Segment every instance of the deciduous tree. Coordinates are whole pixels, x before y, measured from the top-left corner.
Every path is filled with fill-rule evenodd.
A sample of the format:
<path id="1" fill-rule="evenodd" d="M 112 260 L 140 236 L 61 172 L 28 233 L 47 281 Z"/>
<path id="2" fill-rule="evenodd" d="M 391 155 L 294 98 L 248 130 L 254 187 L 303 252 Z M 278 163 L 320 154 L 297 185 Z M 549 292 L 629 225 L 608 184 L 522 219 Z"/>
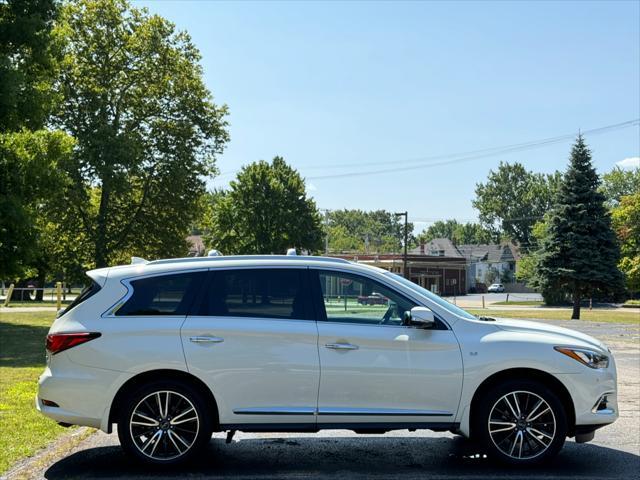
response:
<path id="1" fill-rule="evenodd" d="M 612 217 L 613 225 L 621 245 L 621 258 L 619 263 L 619 267 L 626 276 L 627 287 L 633 292 L 640 292 L 640 192 L 631 195 L 621 196 L 619 205 L 612 210 Z"/>
<path id="2" fill-rule="evenodd" d="M 630 170 L 626 170 L 616 167 L 609 172 L 603 175 L 600 190 L 605 196 L 607 205 L 612 208 L 618 205 L 622 197 L 635 194 L 640 192 L 640 168 L 635 168 Z"/>
<path id="3" fill-rule="evenodd" d="M 361 253 L 384 253 L 401 252 L 404 239 L 404 217 L 398 216 L 391 212 L 385 210 L 365 211 L 357 209 L 330 210 L 327 214 L 329 250 L 337 252 L 342 252 L 348 250 Z M 412 234 L 413 224 L 408 222 L 409 244 L 413 244 L 415 240 Z"/>
<path id="4" fill-rule="evenodd" d="M 289 247 L 313 252 L 320 250 L 323 244 L 323 234 L 320 215 L 313 199 L 307 197 L 304 180 L 299 173 L 287 164 L 282 157 L 275 157 L 272 162 L 258 161 L 242 168 L 228 190 L 218 192 L 212 196 L 211 219 L 208 226 L 209 230 L 205 236 L 205 242 L 209 248 L 215 248 L 226 254 L 284 254 Z"/>
<path id="5" fill-rule="evenodd" d="M 225 119 L 226 107 L 216 106 L 203 81 L 199 53 L 187 33 L 177 31 L 174 25 L 158 15 L 151 15 L 144 9 L 131 8 L 125 0 L 84 0 L 65 4 L 56 33 L 65 38 L 59 85 L 63 101 L 54 121 L 55 125 L 71 133 L 77 141 L 73 157 L 61 166 L 71 179 L 65 194 L 68 209 L 75 209 L 63 217 L 68 237 L 84 243 L 90 262 L 99 267 L 123 260 L 127 255 L 168 256 L 186 254 L 185 238 L 196 216 L 198 201 L 204 189 L 204 177 L 213 173 L 215 155 L 221 152 L 228 138 Z"/>
<path id="6" fill-rule="evenodd" d="M 525 251 L 536 247 L 531 236 L 532 227 L 550 208 L 560 180 L 560 174 L 538 174 L 528 171 L 518 162 L 511 164 L 501 162 L 496 172 L 490 171 L 489 176 L 486 183 L 477 183 L 475 192 L 476 196 L 472 203 L 474 207 L 478 210 L 480 222 L 498 238 L 503 232 L 517 242 Z"/>
<path id="7" fill-rule="evenodd" d="M 492 235 L 490 231 L 479 224 L 470 222 L 466 223 L 461 223 L 456 220 L 447 220 L 445 221 L 437 221 L 425 229 L 418 237 L 418 243 L 426 243 L 436 238 L 449 238 L 455 245 L 474 244 L 486 244 L 492 242 Z"/>
<path id="8" fill-rule="evenodd" d="M 59 98 L 54 92 L 53 86 L 57 73 L 59 45 L 53 32 L 53 23 L 57 14 L 57 3 L 52 0 L 7 0 L 0 3 L 0 278 L 23 279 L 32 276 L 37 276 L 41 287 L 49 267 L 42 260 L 47 253 L 41 219 L 47 216 L 52 199 L 61 183 L 61 176 L 58 167 L 61 161 L 69 157 L 74 142 L 66 133 L 47 130 L 46 123 Z"/>

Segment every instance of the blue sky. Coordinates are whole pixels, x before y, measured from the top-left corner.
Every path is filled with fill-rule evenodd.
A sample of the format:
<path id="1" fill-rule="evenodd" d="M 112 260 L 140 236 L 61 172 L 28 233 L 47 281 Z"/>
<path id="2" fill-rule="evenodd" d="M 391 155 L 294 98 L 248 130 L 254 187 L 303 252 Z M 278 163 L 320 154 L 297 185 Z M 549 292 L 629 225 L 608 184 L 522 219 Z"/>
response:
<path id="1" fill-rule="evenodd" d="M 308 187 L 320 208 L 346 208 L 407 210 L 419 228 L 436 219 L 454 218 L 465 221 L 477 218 L 471 204 L 475 185 L 502 161 L 518 161 L 537 173 L 565 168 L 571 143 L 566 141 L 527 151 L 513 152 L 459 163 L 400 171 L 407 160 L 521 143 L 614 124 L 640 117 L 640 2 L 408 2 L 281 2 L 135 1 L 174 22 L 179 29 L 188 31 L 202 54 L 205 79 L 217 102 L 228 104 L 231 141 L 217 163 L 223 175 L 209 184 L 223 187 L 243 164 L 280 155 L 307 177 Z M 636 126 L 587 137 L 598 171 L 605 172 L 622 160 L 640 156 L 640 128 Z M 330 175 L 399 169 L 387 173 L 336 178 L 316 178 Z"/>

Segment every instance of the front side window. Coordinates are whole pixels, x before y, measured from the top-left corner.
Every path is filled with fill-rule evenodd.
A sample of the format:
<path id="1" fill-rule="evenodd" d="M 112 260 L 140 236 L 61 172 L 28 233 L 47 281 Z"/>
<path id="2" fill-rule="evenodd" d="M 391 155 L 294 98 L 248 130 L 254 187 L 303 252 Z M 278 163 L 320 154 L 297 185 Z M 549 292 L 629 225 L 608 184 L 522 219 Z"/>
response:
<path id="1" fill-rule="evenodd" d="M 214 316 L 266 318 L 283 319 L 312 319 L 308 290 L 306 287 L 306 269 L 258 269 L 221 270 L 212 272 L 212 279 L 202 301 L 199 315 Z"/>
<path id="2" fill-rule="evenodd" d="M 412 290 L 443 308 L 457 315 L 468 319 L 477 320 L 477 318 L 469 313 L 428 290 L 401 276 L 387 271 L 384 275 L 385 275 L 394 280 L 398 281 L 406 287 Z"/>
<path id="3" fill-rule="evenodd" d="M 319 271 L 319 281 L 327 320 L 332 322 L 380 325 L 402 325 L 405 313 L 417 305 L 398 293 L 379 283 L 366 277 L 347 273 L 328 271 Z"/>
<path id="4" fill-rule="evenodd" d="M 197 293 L 197 289 L 202 283 L 206 276 L 206 271 L 148 277 L 131 281 L 130 284 L 133 289 L 133 294 L 122 307 L 117 310 L 116 315 L 121 316 L 144 315 L 186 315 Z"/>

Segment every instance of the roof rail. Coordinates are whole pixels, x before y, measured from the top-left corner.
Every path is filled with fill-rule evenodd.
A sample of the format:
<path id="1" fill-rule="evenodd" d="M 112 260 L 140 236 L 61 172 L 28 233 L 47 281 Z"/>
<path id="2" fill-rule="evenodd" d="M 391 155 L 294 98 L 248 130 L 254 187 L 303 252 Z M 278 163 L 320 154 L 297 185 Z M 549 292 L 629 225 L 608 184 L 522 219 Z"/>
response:
<path id="1" fill-rule="evenodd" d="M 244 260 L 248 261 L 257 260 L 275 260 L 298 261 L 314 261 L 332 263 L 340 263 L 345 264 L 352 263 L 345 259 L 340 258 L 316 256 L 304 256 L 282 255 L 234 255 L 230 256 L 198 257 L 190 257 L 166 259 L 161 259 L 148 262 L 151 265 L 178 263 L 216 262 L 220 261 L 237 260 Z"/>

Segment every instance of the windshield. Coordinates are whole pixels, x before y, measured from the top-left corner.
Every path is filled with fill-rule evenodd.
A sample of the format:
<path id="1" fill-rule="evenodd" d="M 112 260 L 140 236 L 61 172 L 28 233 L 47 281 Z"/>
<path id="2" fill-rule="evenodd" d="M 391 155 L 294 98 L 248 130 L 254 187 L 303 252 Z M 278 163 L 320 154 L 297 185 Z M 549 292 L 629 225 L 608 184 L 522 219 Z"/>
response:
<path id="1" fill-rule="evenodd" d="M 391 272 L 385 272 L 385 275 L 396 280 L 412 290 L 425 297 L 447 310 L 461 317 L 473 320 L 478 320 L 475 316 L 460 308 L 428 290 L 401 276 Z"/>

